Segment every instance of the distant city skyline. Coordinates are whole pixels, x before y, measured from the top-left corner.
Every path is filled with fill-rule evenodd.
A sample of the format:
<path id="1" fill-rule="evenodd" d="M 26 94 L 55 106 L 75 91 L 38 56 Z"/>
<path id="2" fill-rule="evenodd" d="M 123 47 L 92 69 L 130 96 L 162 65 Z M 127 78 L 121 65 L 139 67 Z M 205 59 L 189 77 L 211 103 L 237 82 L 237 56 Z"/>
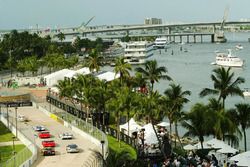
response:
<path id="1" fill-rule="evenodd" d="M 36 28 L 36 25 L 44 28 L 48 27 L 53 28 L 73 27 L 80 26 L 83 22 L 87 22 L 91 17 L 95 16 L 95 18 L 91 21 L 89 25 L 107 25 L 130 24 L 143 24 L 145 18 L 161 18 L 163 23 L 194 22 L 198 22 L 221 21 L 223 17 L 225 8 L 228 6 L 229 8 L 227 20 L 232 21 L 238 21 L 241 19 L 246 19 L 250 18 L 250 12 L 249 8 L 250 4 L 250 0 L 173 0 L 155 0 L 157 1 L 149 0 L 128 0 L 124 1 L 116 0 L 93 0 L 89 1 L 85 0 L 25 0 L 0 0 L 0 29 L 7 29 Z"/>

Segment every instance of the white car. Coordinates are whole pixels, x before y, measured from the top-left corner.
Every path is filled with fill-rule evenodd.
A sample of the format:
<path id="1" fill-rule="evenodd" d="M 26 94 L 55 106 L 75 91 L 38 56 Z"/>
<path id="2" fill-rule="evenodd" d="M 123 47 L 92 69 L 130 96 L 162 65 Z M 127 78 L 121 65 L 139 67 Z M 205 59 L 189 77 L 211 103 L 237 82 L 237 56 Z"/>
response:
<path id="1" fill-rule="evenodd" d="M 63 140 L 72 139 L 73 138 L 73 134 L 66 132 L 67 133 L 63 133 L 58 136 Z"/>
<path id="2" fill-rule="evenodd" d="M 38 126 L 34 126 L 33 129 L 36 131 L 45 131 L 45 127 L 41 125 L 36 125 Z"/>
<path id="3" fill-rule="evenodd" d="M 78 153 L 79 151 L 79 149 L 77 145 L 75 144 L 70 144 L 68 145 L 67 145 L 66 149 L 67 153 Z"/>
<path id="4" fill-rule="evenodd" d="M 27 118 L 23 115 L 18 115 L 18 118 L 17 116 L 18 121 L 23 122 L 27 121 Z"/>

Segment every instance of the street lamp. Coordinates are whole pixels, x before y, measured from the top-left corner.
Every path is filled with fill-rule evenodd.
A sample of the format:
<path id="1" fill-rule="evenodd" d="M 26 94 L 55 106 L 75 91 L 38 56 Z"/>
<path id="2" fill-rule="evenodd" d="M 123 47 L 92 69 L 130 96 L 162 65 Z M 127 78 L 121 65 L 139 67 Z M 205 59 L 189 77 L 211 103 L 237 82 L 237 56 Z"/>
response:
<path id="1" fill-rule="evenodd" d="M 15 155 L 16 157 L 15 144 L 14 142 L 16 138 L 14 135 L 12 138 L 13 144 L 13 148 L 14 162 L 14 167 L 16 167 L 16 158 Z"/>
<path id="2" fill-rule="evenodd" d="M 104 153 L 104 145 L 105 141 L 103 140 L 100 141 L 102 146 L 102 151 L 103 165 L 101 166 L 104 166 L 104 156 L 105 158 Z"/>
<path id="3" fill-rule="evenodd" d="M 144 155 L 144 140 L 145 132 L 145 128 L 143 128 L 141 129 L 142 137 L 142 145 L 143 147 L 142 152 L 143 157 Z"/>
<path id="4" fill-rule="evenodd" d="M 18 131 L 17 118 L 17 107 L 15 107 L 15 114 L 16 128 L 16 137 L 18 137 Z"/>

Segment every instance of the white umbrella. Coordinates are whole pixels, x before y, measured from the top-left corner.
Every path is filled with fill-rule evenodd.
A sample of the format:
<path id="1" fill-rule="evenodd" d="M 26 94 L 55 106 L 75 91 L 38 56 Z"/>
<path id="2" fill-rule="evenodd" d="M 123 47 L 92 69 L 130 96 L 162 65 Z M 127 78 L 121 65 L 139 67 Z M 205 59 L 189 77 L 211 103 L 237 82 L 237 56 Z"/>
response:
<path id="1" fill-rule="evenodd" d="M 164 122 L 162 122 L 156 125 L 159 126 L 166 127 L 170 125 L 170 123 L 166 122 L 162 121 Z"/>
<path id="2" fill-rule="evenodd" d="M 196 150 L 198 148 L 190 144 L 189 144 L 187 145 L 186 145 L 183 147 L 185 151 L 186 150 Z"/>
<path id="3" fill-rule="evenodd" d="M 237 165 L 239 166 L 250 167 L 250 162 L 249 164 L 250 160 L 250 151 L 249 151 L 242 153 L 234 156 L 230 158 L 230 160 L 235 161 L 237 161 Z"/>
<path id="4" fill-rule="evenodd" d="M 209 146 L 206 142 L 203 142 L 203 149 L 210 149 L 212 148 L 210 144 Z M 199 141 L 198 143 L 194 145 L 197 149 L 202 149 L 201 147 L 201 143 Z"/>
<path id="5" fill-rule="evenodd" d="M 227 146 L 229 146 L 230 148 L 230 146 L 226 144 L 221 140 L 219 140 L 215 138 L 212 139 L 208 141 L 205 142 L 213 148 L 223 148 Z"/>
<path id="6" fill-rule="evenodd" d="M 238 152 L 238 150 L 233 148 L 229 146 L 226 146 L 218 150 L 217 151 L 217 152 L 225 154 L 229 153 L 236 154 L 234 153 Z"/>

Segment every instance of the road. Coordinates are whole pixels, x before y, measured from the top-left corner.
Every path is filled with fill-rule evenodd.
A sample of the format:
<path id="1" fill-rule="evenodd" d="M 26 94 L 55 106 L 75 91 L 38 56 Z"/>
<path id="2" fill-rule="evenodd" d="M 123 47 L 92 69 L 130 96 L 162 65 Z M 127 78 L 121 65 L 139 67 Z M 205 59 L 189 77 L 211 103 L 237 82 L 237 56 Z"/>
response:
<path id="1" fill-rule="evenodd" d="M 33 166 L 40 167 L 65 167 L 69 166 L 76 167 L 80 167 L 88 163 L 90 158 L 93 154 L 95 150 L 98 150 L 97 146 L 87 139 L 73 132 L 68 128 L 64 127 L 63 125 L 56 121 L 52 119 L 34 107 L 19 107 L 17 111 L 19 115 L 24 115 L 30 120 L 26 123 L 22 122 L 18 122 L 18 129 L 22 131 L 28 138 L 36 143 L 39 148 L 42 148 L 41 142 L 42 140 L 37 137 L 38 133 L 34 131 L 32 127 L 37 125 L 41 125 L 45 126 L 48 131 L 52 134 L 52 139 L 57 143 L 55 148 L 56 152 L 56 156 L 41 156 L 39 153 L 38 159 Z M 66 145 L 70 144 L 72 143 L 76 144 L 80 147 L 80 152 L 72 154 L 66 152 Z M 61 140 L 58 135 L 64 132 L 69 132 L 74 135 L 74 139 L 70 140 Z M 14 108 L 10 108 L 10 112 L 9 113 L 10 117 L 10 121 L 14 120 L 12 116 L 14 115 Z M 6 111 L 6 109 L 3 110 Z"/>

